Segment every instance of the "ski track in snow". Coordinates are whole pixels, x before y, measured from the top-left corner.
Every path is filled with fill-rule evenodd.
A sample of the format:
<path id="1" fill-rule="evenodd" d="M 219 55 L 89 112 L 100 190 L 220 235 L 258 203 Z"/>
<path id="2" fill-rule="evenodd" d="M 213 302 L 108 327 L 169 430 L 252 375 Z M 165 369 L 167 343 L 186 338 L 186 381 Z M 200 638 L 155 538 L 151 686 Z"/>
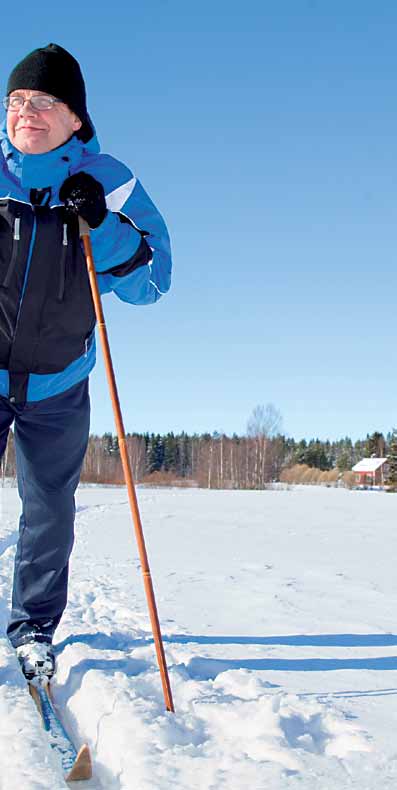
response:
<path id="1" fill-rule="evenodd" d="M 52 695 L 63 713 L 63 722 L 77 746 L 86 741 L 94 754 L 94 780 L 72 785 L 94 790 L 217 790 L 300 788 L 311 790 L 396 788 L 397 761 L 392 724 L 397 723 L 397 637 L 392 635 L 397 601 L 395 574 L 394 497 L 301 487 L 289 491 L 241 492 L 138 489 L 139 499 L 170 674 L 176 714 L 166 713 L 145 600 L 126 494 L 122 488 L 81 487 L 77 498 L 76 543 L 72 559 L 68 607 L 56 635 L 57 673 Z M 26 790 L 60 790 L 66 786 L 38 719 L 5 632 L 8 613 L 19 504 L 16 490 L 1 490 L 0 563 L 0 742 L 4 762 L 0 790 L 22 787 Z"/>

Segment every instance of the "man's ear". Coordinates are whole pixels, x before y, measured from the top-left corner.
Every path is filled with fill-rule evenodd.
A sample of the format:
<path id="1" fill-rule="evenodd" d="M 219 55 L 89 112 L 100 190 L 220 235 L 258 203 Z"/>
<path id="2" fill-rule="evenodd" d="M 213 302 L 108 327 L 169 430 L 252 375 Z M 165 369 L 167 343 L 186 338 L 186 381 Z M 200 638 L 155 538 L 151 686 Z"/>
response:
<path id="1" fill-rule="evenodd" d="M 78 117 L 76 114 L 73 121 L 73 129 L 75 132 L 79 130 L 82 126 L 82 122 Z"/>

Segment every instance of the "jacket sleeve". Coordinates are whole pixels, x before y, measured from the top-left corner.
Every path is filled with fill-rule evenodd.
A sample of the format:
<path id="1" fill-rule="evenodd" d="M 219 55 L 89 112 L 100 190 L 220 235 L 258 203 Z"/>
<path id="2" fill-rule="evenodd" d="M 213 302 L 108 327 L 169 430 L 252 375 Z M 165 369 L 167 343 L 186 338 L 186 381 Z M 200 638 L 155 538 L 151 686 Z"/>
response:
<path id="1" fill-rule="evenodd" d="M 163 218 L 140 183 L 126 166 L 109 156 L 103 155 L 100 168 L 92 168 L 91 173 L 104 184 L 108 212 L 106 218 L 98 228 L 91 230 L 91 239 L 99 286 L 101 293 L 114 291 L 121 300 L 138 305 L 154 303 L 169 290 L 171 278 L 171 255 L 169 235 Z"/>

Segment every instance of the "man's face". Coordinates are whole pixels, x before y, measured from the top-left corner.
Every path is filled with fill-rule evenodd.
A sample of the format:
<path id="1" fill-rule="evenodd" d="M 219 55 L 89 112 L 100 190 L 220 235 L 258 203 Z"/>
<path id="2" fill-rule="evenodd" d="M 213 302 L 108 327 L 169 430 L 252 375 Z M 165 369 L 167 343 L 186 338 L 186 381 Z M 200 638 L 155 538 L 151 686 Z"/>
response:
<path id="1" fill-rule="evenodd" d="M 16 111 L 7 110 L 7 133 L 12 144 L 20 151 L 27 154 L 38 154 L 45 153 L 58 147 L 64 143 L 72 136 L 74 132 L 81 128 L 82 123 L 76 114 L 72 112 L 65 103 L 56 103 L 49 110 L 41 111 L 34 109 L 30 103 L 25 101 L 23 107 Z M 43 94 L 43 91 L 29 90 L 18 90 L 11 92 L 11 96 L 23 96 L 25 100 L 35 95 Z"/>

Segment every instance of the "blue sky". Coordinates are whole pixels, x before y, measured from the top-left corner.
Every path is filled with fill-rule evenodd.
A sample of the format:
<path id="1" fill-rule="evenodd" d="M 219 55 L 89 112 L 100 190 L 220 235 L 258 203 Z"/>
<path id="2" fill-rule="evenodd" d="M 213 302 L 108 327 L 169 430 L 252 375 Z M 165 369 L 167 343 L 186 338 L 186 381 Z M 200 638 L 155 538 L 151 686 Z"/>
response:
<path id="1" fill-rule="evenodd" d="M 396 327 L 397 275 L 397 5 L 389 0 L 380 3 L 364 0 L 265 0 L 261 2 L 154 0 L 119 2 L 103 11 L 97 2 L 46 3 L 2 10 L 3 31 L 0 60 L 3 92 L 10 69 L 30 50 L 55 40 L 77 56 L 86 80 L 89 107 L 103 150 L 123 159 L 138 176 L 167 221 L 172 240 L 174 272 L 171 292 L 153 307 L 132 307 L 106 296 L 104 304 L 126 431 L 243 432 L 254 405 L 271 402 L 282 412 L 285 432 L 296 437 L 360 437 L 375 430 L 389 431 L 397 422 Z M 114 430 L 103 367 L 101 360 L 91 378 L 93 432 Z"/>

